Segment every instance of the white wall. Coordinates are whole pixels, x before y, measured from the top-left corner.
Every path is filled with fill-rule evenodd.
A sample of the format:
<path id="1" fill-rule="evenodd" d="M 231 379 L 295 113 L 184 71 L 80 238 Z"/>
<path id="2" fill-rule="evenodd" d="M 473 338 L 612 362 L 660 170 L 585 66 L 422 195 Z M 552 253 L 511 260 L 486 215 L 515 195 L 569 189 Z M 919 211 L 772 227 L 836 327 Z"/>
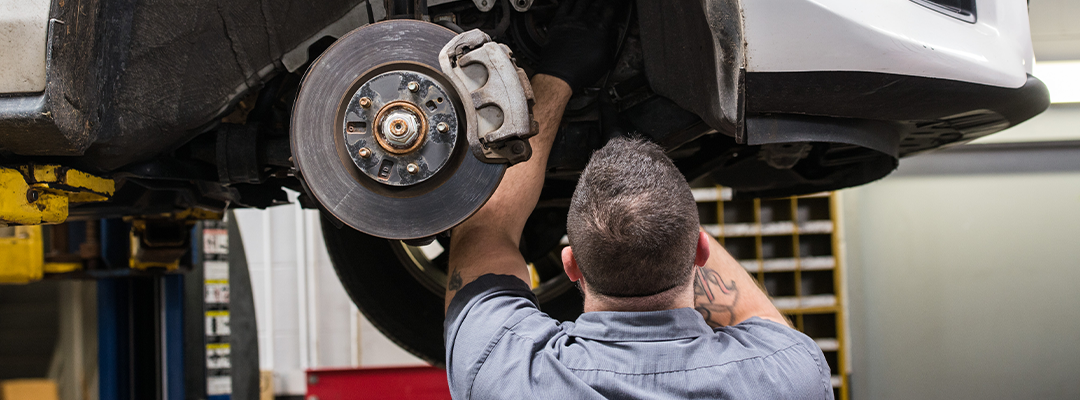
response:
<path id="1" fill-rule="evenodd" d="M 240 230 L 251 276 L 257 318 L 261 370 L 274 370 L 275 394 L 304 395 L 306 388 L 304 373 L 305 369 L 405 365 L 426 365 L 423 361 L 406 352 L 387 339 L 356 310 L 337 278 L 321 236 L 318 211 L 302 209 L 294 203 L 264 210 L 244 209 L 234 211 Z M 290 192 L 291 199 L 295 199 L 296 193 Z"/>
<path id="2" fill-rule="evenodd" d="M 843 192 L 853 368 L 853 399 L 949 399 L 1080 398 L 1080 229 L 1080 167 L 1071 172 L 996 174 L 904 174 L 905 166 L 923 162 L 918 158 L 902 162 L 899 173 L 884 180 Z M 1075 160 L 1080 164 L 1080 149 Z"/>
<path id="3" fill-rule="evenodd" d="M 97 400 L 99 392 L 97 314 L 97 282 L 92 280 L 65 280 L 54 283 L 59 286 L 58 295 L 59 317 L 59 334 L 47 377 L 56 381 L 60 400 Z"/>

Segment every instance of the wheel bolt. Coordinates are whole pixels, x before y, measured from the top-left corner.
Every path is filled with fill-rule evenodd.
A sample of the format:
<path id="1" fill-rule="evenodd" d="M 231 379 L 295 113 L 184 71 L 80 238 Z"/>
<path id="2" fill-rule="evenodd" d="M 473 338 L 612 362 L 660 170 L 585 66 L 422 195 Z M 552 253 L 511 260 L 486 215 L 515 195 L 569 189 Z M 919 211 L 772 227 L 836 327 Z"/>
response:
<path id="1" fill-rule="evenodd" d="M 368 97 L 363 97 L 359 99 L 359 105 L 363 108 L 369 108 L 371 105 L 371 101 Z"/>
<path id="2" fill-rule="evenodd" d="M 412 92 L 417 92 L 419 89 L 419 84 L 416 82 L 409 82 L 407 85 L 408 90 Z"/>
<path id="3" fill-rule="evenodd" d="M 437 131 L 441 133 L 446 133 L 449 129 L 449 127 L 447 123 L 443 122 L 439 122 L 436 126 Z"/>
<path id="4" fill-rule="evenodd" d="M 419 172 L 419 168 L 415 163 L 411 163 L 407 165 L 407 171 L 411 174 L 415 174 Z"/>
<path id="5" fill-rule="evenodd" d="M 367 148 L 365 147 L 358 150 L 358 155 L 363 158 L 367 158 L 371 156 L 371 151 Z"/>

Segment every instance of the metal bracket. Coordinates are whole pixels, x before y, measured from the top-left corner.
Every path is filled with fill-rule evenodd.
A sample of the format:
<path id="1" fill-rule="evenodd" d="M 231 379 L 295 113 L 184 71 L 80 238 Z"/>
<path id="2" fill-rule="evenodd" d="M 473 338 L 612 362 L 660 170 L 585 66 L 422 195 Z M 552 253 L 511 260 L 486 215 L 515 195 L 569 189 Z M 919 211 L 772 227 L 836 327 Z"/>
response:
<path id="1" fill-rule="evenodd" d="M 494 3 L 499 0 L 473 0 L 476 7 L 482 12 L 488 12 L 494 7 Z"/>
<path id="2" fill-rule="evenodd" d="M 525 12 L 529 10 L 533 4 L 533 0 L 510 0 L 511 3 L 516 11 L 521 12 Z"/>
<path id="3" fill-rule="evenodd" d="M 192 228 L 196 226 L 196 222 L 203 220 L 220 220 L 225 216 L 221 213 L 197 208 L 188 209 L 166 214 L 132 217 L 125 217 L 124 220 L 131 223 L 131 229 L 129 233 L 130 246 L 129 267 L 138 270 L 147 270 L 153 268 L 162 268 L 166 271 L 174 271 L 180 269 L 180 261 L 191 248 L 190 235 Z"/>
<path id="4" fill-rule="evenodd" d="M 517 12 L 527 12 L 531 7 L 534 0 L 509 0 L 510 3 Z M 498 0 L 473 0 L 474 5 L 482 12 L 486 12 L 490 11 Z M 433 1 L 428 1 L 429 6 L 432 5 Z"/>
<path id="5" fill-rule="evenodd" d="M 488 35 L 476 29 L 457 35 L 438 54 L 442 72 L 450 79 L 460 96 L 464 108 L 468 139 L 474 155 L 483 162 L 514 164 L 528 160 L 531 156 L 531 148 L 527 139 L 538 133 L 538 125 L 532 117 L 533 92 L 527 76 L 524 71 L 516 66 L 511 57 L 512 53 L 507 46 L 493 42 Z"/>

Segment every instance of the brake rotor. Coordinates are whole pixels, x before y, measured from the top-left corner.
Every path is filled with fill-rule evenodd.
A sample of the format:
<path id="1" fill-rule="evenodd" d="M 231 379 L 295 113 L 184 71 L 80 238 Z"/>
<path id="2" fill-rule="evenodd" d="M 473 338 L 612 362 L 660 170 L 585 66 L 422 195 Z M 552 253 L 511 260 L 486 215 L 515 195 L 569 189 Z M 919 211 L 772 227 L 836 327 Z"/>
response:
<path id="1" fill-rule="evenodd" d="M 498 185 L 506 168 L 505 164 L 486 164 L 470 154 L 462 105 L 452 84 L 440 71 L 438 56 L 442 48 L 456 33 L 435 24 L 410 20 L 391 20 L 361 27 L 345 35 L 331 46 L 312 64 L 304 78 L 293 109 L 291 136 L 294 161 L 309 191 L 325 210 L 350 227 L 371 235 L 391 239 L 414 239 L 430 236 L 449 229 L 466 219 L 484 204 Z"/>

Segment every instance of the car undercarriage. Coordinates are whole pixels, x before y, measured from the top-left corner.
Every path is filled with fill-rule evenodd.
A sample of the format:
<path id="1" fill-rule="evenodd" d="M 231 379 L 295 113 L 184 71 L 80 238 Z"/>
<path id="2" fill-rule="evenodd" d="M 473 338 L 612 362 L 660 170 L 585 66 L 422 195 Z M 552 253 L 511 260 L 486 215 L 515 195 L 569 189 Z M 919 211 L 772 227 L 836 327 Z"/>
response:
<path id="1" fill-rule="evenodd" d="M 439 62 L 439 51 L 460 33 L 477 30 L 510 51 L 514 65 L 531 77 L 538 62 L 558 0 L 483 0 L 268 2 L 249 0 L 192 6 L 134 1 L 82 0 L 51 7 L 47 33 L 47 78 L 40 92 L 0 93 L 0 165 L 57 165 L 85 171 L 117 182 L 109 201 L 73 203 L 67 212 L 72 220 L 161 215 L 196 209 L 218 212 L 237 207 L 264 208 L 288 202 L 287 189 L 297 192 L 300 205 L 323 210 L 323 234 L 340 279 L 359 308 L 388 336 L 422 358 L 439 365 L 442 359 L 442 312 L 450 229 L 484 204 L 511 161 L 482 161 L 469 134 L 462 88 Z M 594 151 L 616 136 L 639 136 L 660 144 L 689 181 L 704 179 L 732 189 L 736 198 L 779 197 L 842 189 L 881 179 L 896 168 L 900 158 L 961 144 L 1021 123 L 1049 107 L 1047 88 L 1021 66 L 1031 50 L 1008 61 L 1009 83 L 990 82 L 981 75 L 965 81 L 961 57 L 940 49 L 932 63 L 958 75 L 946 76 L 932 69 L 854 69 L 766 65 L 770 49 L 757 45 L 780 39 L 757 40 L 762 12 L 736 1 L 714 0 L 629 2 L 618 17 L 612 70 L 571 97 L 548 164 L 544 190 L 522 238 L 521 251 L 538 276 L 537 295 L 545 312 L 567 321 L 581 312 L 580 296 L 562 273 L 558 252 L 565 244 L 566 214 L 577 178 Z M 400 144 L 368 144 L 352 137 L 387 121 L 415 122 L 419 138 L 402 133 Z M 822 42 L 817 50 L 824 59 L 868 44 L 853 36 L 849 42 Z M 913 3 L 911 12 L 955 26 L 954 16 Z M 499 122 L 521 114 L 501 110 Z"/>

